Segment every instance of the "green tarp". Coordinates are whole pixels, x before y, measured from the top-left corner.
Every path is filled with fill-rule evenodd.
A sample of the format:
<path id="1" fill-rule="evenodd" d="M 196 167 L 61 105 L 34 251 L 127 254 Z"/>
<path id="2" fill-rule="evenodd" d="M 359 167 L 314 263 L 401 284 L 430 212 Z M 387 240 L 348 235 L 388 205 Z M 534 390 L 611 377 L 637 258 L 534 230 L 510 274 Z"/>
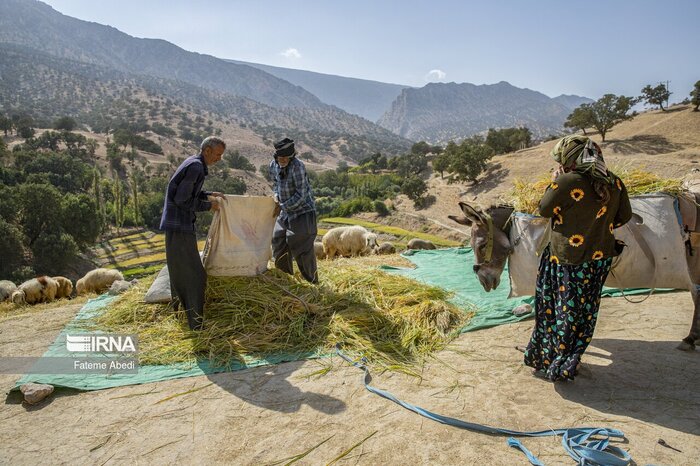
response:
<path id="1" fill-rule="evenodd" d="M 316 358 L 323 355 L 312 353 L 284 353 L 286 354 L 271 355 L 263 359 L 246 359 L 245 363 L 234 361 L 227 367 L 210 365 L 209 361 L 199 361 L 195 364 L 150 365 L 140 366 L 137 374 L 115 374 L 111 375 L 97 374 L 28 374 L 21 378 L 15 385 L 15 389 L 25 383 L 32 382 L 49 384 L 59 387 L 66 387 L 84 390 L 96 390 L 121 386 L 148 383 L 158 381 L 203 375 L 231 370 L 233 371 L 247 368 L 296 360 Z M 100 312 L 110 304 L 116 297 L 103 295 L 86 303 L 73 320 L 62 331 L 42 357 L 76 357 L 66 348 L 66 335 L 86 333 L 81 322 Z M 89 356 L 94 359 L 108 356 L 98 354 Z"/>
<path id="2" fill-rule="evenodd" d="M 497 289 L 487 293 L 482 287 L 478 279 L 472 270 L 473 260 L 473 254 L 471 248 L 451 248 L 435 250 L 410 250 L 402 255 L 415 264 L 415 269 L 389 267 L 385 266 L 380 268 L 387 272 L 399 274 L 430 285 L 437 286 L 454 292 L 454 296 L 450 301 L 459 307 L 466 309 L 473 309 L 477 312 L 461 331 L 465 332 L 523 320 L 531 315 L 517 317 L 513 315 L 512 308 L 524 303 L 534 304 L 533 297 L 521 297 L 508 299 L 510 288 L 506 269 L 502 278 L 501 284 Z"/>
<path id="3" fill-rule="evenodd" d="M 461 331 L 465 332 L 485 328 L 526 319 L 531 315 L 517 317 L 512 314 L 512 309 L 520 303 L 533 303 L 532 297 L 508 299 L 509 283 L 506 269 L 498 289 L 486 294 L 472 270 L 473 256 L 470 248 L 454 248 L 429 251 L 411 251 L 404 256 L 416 265 L 416 269 L 407 269 L 384 266 L 380 268 L 387 272 L 398 274 L 455 292 L 451 301 L 460 308 L 476 309 L 476 314 Z M 213 366 L 207 361 L 200 361 L 196 364 L 182 364 L 151 366 L 141 366 L 137 374 L 28 374 L 18 381 L 15 388 L 24 383 L 30 382 L 45 383 L 61 387 L 67 387 L 85 390 L 93 390 L 194 376 L 296 360 L 323 357 L 320 353 L 275 354 L 262 359 L 249 359 L 244 363 L 233 361 L 229 367 Z M 66 349 L 66 334 L 85 333 L 83 321 L 104 309 L 115 297 L 105 295 L 88 302 L 65 328 L 45 353 L 43 357 L 75 357 Z M 606 290 L 604 295 L 615 295 L 617 290 Z M 648 292 L 648 290 L 632 290 L 631 294 Z"/>

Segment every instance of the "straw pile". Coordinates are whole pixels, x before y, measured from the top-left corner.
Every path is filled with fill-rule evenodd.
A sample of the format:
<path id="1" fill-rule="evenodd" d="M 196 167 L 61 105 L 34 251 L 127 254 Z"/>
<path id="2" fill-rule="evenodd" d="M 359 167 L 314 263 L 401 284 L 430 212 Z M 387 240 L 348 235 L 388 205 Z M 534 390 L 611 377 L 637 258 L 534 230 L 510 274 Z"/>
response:
<path id="1" fill-rule="evenodd" d="M 447 302 L 449 293 L 441 289 L 420 284 L 407 278 L 387 274 L 366 266 L 337 266 L 329 261 L 320 271 L 321 284 L 317 287 L 273 269 L 258 277 L 209 277 L 206 294 L 205 329 L 200 332 L 190 332 L 183 312 L 174 313 L 161 304 L 145 304 L 140 301 L 153 279 L 145 279 L 126 293 L 103 314 L 95 318 L 90 327 L 112 333 L 138 334 L 140 364 L 167 364 L 209 359 L 216 364 L 226 365 L 245 357 L 262 358 L 268 355 L 284 353 L 322 353 L 331 351 L 336 342 L 343 342 L 348 351 L 366 356 L 371 363 L 385 369 L 412 372 L 411 366 L 448 343 L 466 323 L 471 315 Z"/>
<path id="2" fill-rule="evenodd" d="M 681 180 L 663 178 L 653 173 L 636 168 L 630 169 L 623 167 L 614 167 L 610 170 L 620 177 L 625 185 L 630 196 L 660 192 L 676 195 L 684 190 Z M 515 179 L 513 188 L 504 200 L 507 203 L 513 205 L 516 211 L 533 214 L 537 214 L 538 204 L 551 180 L 551 174 L 543 174 L 534 182 L 530 182 L 520 179 Z"/>

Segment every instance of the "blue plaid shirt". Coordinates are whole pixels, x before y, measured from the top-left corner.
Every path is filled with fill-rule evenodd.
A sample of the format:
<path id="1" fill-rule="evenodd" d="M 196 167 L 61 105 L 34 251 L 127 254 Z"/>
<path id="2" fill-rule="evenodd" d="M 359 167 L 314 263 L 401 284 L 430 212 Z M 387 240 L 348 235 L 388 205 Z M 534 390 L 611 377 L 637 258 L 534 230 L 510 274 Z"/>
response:
<path id="1" fill-rule="evenodd" d="M 195 212 L 211 210 L 211 203 L 206 199 L 210 193 L 201 189 L 205 178 L 208 174 L 208 169 L 202 155 L 189 156 L 177 169 L 169 182 L 166 193 L 163 212 L 160 225 L 160 230 L 187 232 L 195 232 L 194 224 L 196 219 Z"/>
<path id="2" fill-rule="evenodd" d="M 276 195 L 281 208 L 281 215 L 286 215 L 289 219 L 293 219 L 305 213 L 315 211 L 315 204 L 311 186 L 303 163 L 295 157 L 291 159 L 287 167 L 281 168 L 276 160 L 272 160 L 269 167 L 269 174 L 273 184 L 273 191 Z"/>

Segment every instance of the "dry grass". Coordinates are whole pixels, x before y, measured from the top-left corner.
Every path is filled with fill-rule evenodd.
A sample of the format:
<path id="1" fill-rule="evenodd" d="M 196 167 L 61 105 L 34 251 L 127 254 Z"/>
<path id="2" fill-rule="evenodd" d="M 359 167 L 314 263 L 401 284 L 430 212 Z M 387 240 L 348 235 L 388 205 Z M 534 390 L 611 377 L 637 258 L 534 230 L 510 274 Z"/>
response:
<path id="1" fill-rule="evenodd" d="M 343 343 L 348 351 L 363 355 L 381 368 L 413 373 L 412 366 L 429 354 L 442 348 L 455 337 L 471 315 L 446 301 L 450 295 L 447 291 L 417 283 L 407 278 L 387 274 L 366 265 L 353 265 L 353 258 L 339 261 L 322 261 L 320 265 L 320 286 L 315 286 L 275 270 L 258 277 L 209 277 L 207 288 L 205 330 L 193 333 L 188 329 L 184 313 L 172 313 L 162 304 L 144 304 L 141 299 L 154 278 L 143 279 L 91 323 L 88 329 L 139 335 L 140 364 L 194 363 L 197 359 L 209 359 L 224 366 L 234 361 L 244 362 L 247 357 L 261 358 L 271 354 L 329 352 L 337 342 Z"/>
<path id="2" fill-rule="evenodd" d="M 676 179 L 663 178 L 659 175 L 636 168 L 631 169 L 626 167 L 611 167 L 610 169 L 622 179 L 630 196 L 660 192 L 674 195 L 683 191 L 682 180 Z M 538 204 L 551 180 L 550 175 L 545 173 L 540 175 L 535 182 L 530 182 L 520 179 L 515 179 L 513 189 L 503 198 L 506 203 L 513 205 L 516 211 L 532 214 L 538 214 Z"/>

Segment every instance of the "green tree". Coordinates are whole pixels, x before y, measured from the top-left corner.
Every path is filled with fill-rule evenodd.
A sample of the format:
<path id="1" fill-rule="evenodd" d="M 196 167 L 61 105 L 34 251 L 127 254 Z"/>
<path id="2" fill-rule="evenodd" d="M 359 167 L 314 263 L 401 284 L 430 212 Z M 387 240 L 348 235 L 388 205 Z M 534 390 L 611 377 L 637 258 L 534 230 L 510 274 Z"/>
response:
<path id="1" fill-rule="evenodd" d="M 413 144 L 411 148 L 411 153 L 414 154 L 426 155 L 432 151 L 432 147 L 426 142 L 424 141 L 420 141 L 418 142 Z"/>
<path id="2" fill-rule="evenodd" d="M 698 111 L 698 110 L 700 106 L 700 80 L 695 83 L 694 88 L 690 93 L 691 99 L 691 104 L 694 105 L 693 111 Z"/>
<path id="3" fill-rule="evenodd" d="M 34 243 L 31 247 L 34 259 L 33 268 L 41 274 L 54 275 L 61 273 L 76 257 L 78 250 L 78 246 L 72 236 L 66 233 L 58 231 L 50 231 L 42 234 Z"/>
<path id="4" fill-rule="evenodd" d="M 590 105 L 592 120 L 592 125 L 600 134 L 603 142 L 604 142 L 608 131 L 620 122 L 632 119 L 636 114 L 636 112 L 629 113 L 632 107 L 638 102 L 636 98 L 624 96 L 617 96 L 613 94 L 606 94 L 595 102 Z"/>
<path id="5" fill-rule="evenodd" d="M 483 138 L 477 136 L 463 140 L 459 145 L 452 142 L 448 144 L 445 150 L 450 160 L 449 171 L 454 175 L 450 181 L 475 182 L 478 176 L 486 169 L 487 163 L 493 156 L 494 152 L 492 148 L 484 143 Z"/>
<path id="6" fill-rule="evenodd" d="M 413 175 L 418 176 L 428 169 L 428 165 L 427 156 L 419 152 L 415 153 L 411 153 L 402 155 L 396 158 L 397 173 L 402 177 L 406 178 Z"/>
<path id="7" fill-rule="evenodd" d="M 564 125 L 565 128 L 571 128 L 575 130 L 581 130 L 585 136 L 586 134 L 586 128 L 593 126 L 593 116 L 590 104 L 584 104 L 573 110 L 573 111 L 568 117 Z"/>
<path id="8" fill-rule="evenodd" d="M 103 228 L 103 224 L 104 220 L 99 209 L 96 199 L 86 194 L 69 194 L 63 197 L 62 206 L 62 226 L 64 231 L 72 236 L 78 247 L 82 248 L 93 245 Z"/>
<path id="9" fill-rule="evenodd" d="M 66 116 L 54 120 L 53 125 L 53 129 L 60 130 L 68 131 L 72 131 L 77 128 L 77 123 L 73 118 Z"/>
<path id="10" fill-rule="evenodd" d="M 34 136 L 35 132 L 34 128 L 27 126 L 22 126 L 17 129 L 17 133 L 18 135 L 26 140 L 31 138 Z"/>
<path id="11" fill-rule="evenodd" d="M 230 168 L 243 170 L 247 172 L 254 172 L 255 168 L 253 164 L 244 156 L 240 154 L 238 150 L 233 150 L 224 155 L 224 159 L 227 163 Z"/>
<path id="12" fill-rule="evenodd" d="M 507 153 L 526 148 L 530 145 L 532 139 L 532 135 L 529 129 L 525 127 L 521 128 L 508 128 L 497 130 L 490 127 L 485 143 L 494 150 L 495 154 L 500 154 Z"/>
<path id="13" fill-rule="evenodd" d="M 23 237 L 19 228 L 0 217 L 0 257 L 3 257 L 0 261 L 0 277 L 10 277 L 16 269 L 22 265 L 23 259 Z"/>
<path id="14" fill-rule="evenodd" d="M 660 84 L 652 88 L 652 85 L 647 85 L 641 90 L 642 94 L 642 100 L 651 105 L 658 105 L 662 111 L 666 111 L 663 106 L 664 102 L 667 102 L 669 98 L 672 93 L 668 90 L 665 84 Z"/>
<path id="15" fill-rule="evenodd" d="M 435 157 L 432 161 L 433 170 L 440 173 L 441 179 L 444 179 L 444 172 L 448 170 L 450 165 L 450 160 L 449 155 L 444 152 Z"/>
<path id="16" fill-rule="evenodd" d="M 404 180 L 404 181 L 401 185 L 401 192 L 406 195 L 410 199 L 415 202 L 421 199 L 428 189 L 426 183 L 422 179 L 417 176 L 412 176 Z"/>
<path id="17" fill-rule="evenodd" d="M 0 130 L 4 131 L 4 135 L 7 137 L 8 136 L 8 132 L 12 132 L 13 124 L 11 119 L 4 116 L 0 115 Z"/>
<path id="18" fill-rule="evenodd" d="M 62 195 L 55 187 L 49 184 L 42 184 L 26 183 L 19 186 L 19 205 L 20 209 L 19 218 L 19 225 L 21 225 L 29 247 L 32 249 L 34 244 L 43 232 L 51 232 L 60 231 L 62 226 L 62 207 L 61 203 Z"/>

